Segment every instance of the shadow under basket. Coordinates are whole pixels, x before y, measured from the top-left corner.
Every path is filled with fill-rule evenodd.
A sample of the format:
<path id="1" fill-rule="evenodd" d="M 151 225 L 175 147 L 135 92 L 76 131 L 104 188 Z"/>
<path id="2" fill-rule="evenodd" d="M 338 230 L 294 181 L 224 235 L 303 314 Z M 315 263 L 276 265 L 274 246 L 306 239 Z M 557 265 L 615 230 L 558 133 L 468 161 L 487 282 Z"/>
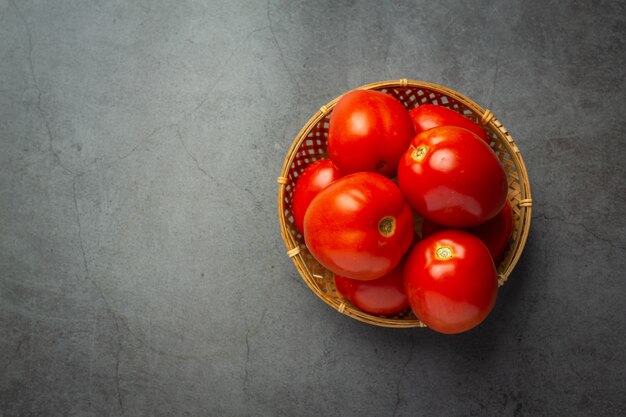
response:
<path id="1" fill-rule="evenodd" d="M 361 311 L 344 298 L 335 288 L 333 273 L 318 263 L 307 249 L 303 237 L 295 228 L 291 208 L 291 204 L 295 183 L 305 168 L 314 161 L 327 158 L 327 139 L 329 122 L 332 111 L 340 96 L 323 106 L 304 126 L 294 140 L 285 158 L 278 182 L 278 211 L 281 231 L 287 250 L 287 255 L 291 258 L 302 278 L 313 292 L 334 309 L 357 320 L 377 326 L 405 328 L 426 326 L 409 310 L 394 316 L 376 316 Z M 504 285 L 522 253 L 530 228 L 532 204 L 528 175 L 518 148 L 507 130 L 491 111 L 484 109 L 468 98 L 448 88 L 420 81 L 401 79 L 368 84 L 356 89 L 377 90 L 392 95 L 405 105 L 408 110 L 423 104 L 432 104 L 444 106 L 483 126 L 491 140 L 491 144 L 505 170 L 508 181 L 508 196 L 513 212 L 513 232 L 504 256 L 497 266 L 499 287 Z"/>

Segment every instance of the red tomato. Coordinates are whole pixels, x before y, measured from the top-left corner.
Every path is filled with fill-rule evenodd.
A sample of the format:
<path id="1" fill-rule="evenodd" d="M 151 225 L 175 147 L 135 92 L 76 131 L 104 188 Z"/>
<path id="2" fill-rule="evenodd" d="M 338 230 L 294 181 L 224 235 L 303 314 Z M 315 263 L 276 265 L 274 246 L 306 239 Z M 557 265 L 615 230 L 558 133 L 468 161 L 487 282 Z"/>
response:
<path id="1" fill-rule="evenodd" d="M 486 143 L 466 129 L 450 126 L 431 129 L 418 134 L 415 138 L 399 163 L 398 172 L 399 186 L 412 208 L 423 217 L 446 226 L 463 228 L 475 226 L 485 222 L 496 216 L 503 207 L 506 200 L 508 188 L 506 174 L 495 153 Z"/>
<path id="2" fill-rule="evenodd" d="M 507 246 L 512 232 L 513 224 L 512 209 L 508 199 L 503 208 L 494 218 L 483 224 L 465 230 L 480 238 L 487 247 L 495 262 L 499 261 Z M 422 226 L 422 237 L 425 238 L 437 232 L 446 228 L 446 227 L 438 224 L 424 218 Z"/>
<path id="3" fill-rule="evenodd" d="M 399 159 L 408 146 L 414 134 L 413 125 L 407 109 L 397 100 L 391 96 L 378 91 L 368 90 L 355 90 L 344 95 L 338 102 L 332 112 L 329 125 L 328 138 L 328 149 L 330 157 L 343 174 L 367 171 L 374 172 L 390 177 L 395 176 Z"/>
<path id="4" fill-rule="evenodd" d="M 313 198 L 322 190 L 333 182 L 341 177 L 341 175 L 335 165 L 329 160 L 319 160 L 309 165 L 300 176 L 296 183 L 292 199 L 292 209 L 294 220 L 294 224 L 299 232 L 303 234 L 303 224 L 305 212 Z"/>
<path id="5" fill-rule="evenodd" d="M 464 128 L 471 131 L 482 139 L 489 145 L 490 141 L 485 131 L 482 127 L 455 111 L 442 106 L 429 104 L 425 104 L 410 110 L 410 115 L 412 119 L 416 133 L 417 133 L 437 127 L 446 126 L 454 126 Z"/>
<path id="6" fill-rule="evenodd" d="M 304 223 L 304 235 L 306 244 L 312 255 L 324 266 L 336 274 L 354 279 L 365 280 L 377 279 L 390 272 L 398 263 L 411 244 L 414 235 L 413 224 L 413 215 L 398 187 L 388 179 L 378 174 L 364 172 L 346 176 L 336 181 L 323 190 L 314 198 L 305 214 Z"/>
<path id="7" fill-rule="evenodd" d="M 378 279 L 367 281 L 356 280 L 344 277 L 339 275 L 335 275 L 335 282 L 337 290 L 354 305 L 364 312 L 376 315 L 392 315 L 400 312 L 406 310 L 409 304 L 405 292 L 403 284 L 403 272 L 404 262 L 401 261 L 391 272 Z"/>
<path id="8" fill-rule="evenodd" d="M 434 330 L 448 334 L 464 332 L 480 324 L 489 314 L 495 303 L 497 292 L 497 279 L 495 266 L 487 248 L 480 239 L 466 232 L 458 230 L 446 230 L 437 233 L 421 241 L 410 253 L 405 265 L 404 276 L 405 289 L 411 308 L 419 319 Z"/>
<path id="9" fill-rule="evenodd" d="M 369 281 L 356 280 L 337 275 L 334 278 L 337 290 L 354 305 L 361 310 L 368 313 L 376 315 L 392 315 L 406 310 L 409 304 L 404 288 L 403 273 L 406 258 L 404 258 L 391 272 L 380 278 Z M 420 241 L 419 235 L 415 234 L 411 244 L 411 248 Z"/>

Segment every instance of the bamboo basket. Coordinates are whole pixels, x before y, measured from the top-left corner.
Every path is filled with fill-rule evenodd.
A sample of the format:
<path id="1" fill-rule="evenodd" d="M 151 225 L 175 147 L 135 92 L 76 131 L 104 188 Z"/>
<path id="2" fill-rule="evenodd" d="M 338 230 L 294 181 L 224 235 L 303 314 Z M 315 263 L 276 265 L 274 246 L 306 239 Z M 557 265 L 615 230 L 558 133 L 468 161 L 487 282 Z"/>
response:
<path id="1" fill-rule="evenodd" d="M 327 132 L 331 113 L 340 96 L 323 106 L 304 126 L 294 140 L 285 158 L 278 182 L 278 211 L 281 231 L 287 250 L 287 254 L 293 261 L 297 270 L 310 289 L 325 302 L 339 312 L 360 321 L 378 326 L 402 328 L 415 327 L 427 327 L 409 310 L 392 317 L 376 316 L 363 312 L 351 304 L 336 290 L 333 274 L 318 263 L 307 249 L 303 237 L 295 228 L 291 211 L 291 201 L 295 184 L 299 176 L 309 164 L 319 159 L 327 158 Z M 382 91 L 395 97 L 409 109 L 428 103 L 447 107 L 482 125 L 491 139 L 491 147 L 495 151 L 507 174 L 509 188 L 508 197 L 512 207 L 514 224 L 511 240 L 502 260 L 497 266 L 499 287 L 504 285 L 520 257 L 528 236 L 531 220 L 532 200 L 527 172 L 520 152 L 509 132 L 491 111 L 484 109 L 464 95 L 443 86 L 420 81 L 402 79 L 367 84 L 357 89 Z M 418 231 L 421 226 L 418 221 Z"/>

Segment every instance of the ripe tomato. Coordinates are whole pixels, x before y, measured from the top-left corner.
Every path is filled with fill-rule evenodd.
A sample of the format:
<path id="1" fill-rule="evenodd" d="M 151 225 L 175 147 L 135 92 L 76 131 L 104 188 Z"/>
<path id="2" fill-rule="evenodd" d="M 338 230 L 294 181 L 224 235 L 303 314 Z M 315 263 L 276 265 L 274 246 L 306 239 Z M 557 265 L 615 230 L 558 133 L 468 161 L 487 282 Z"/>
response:
<path id="1" fill-rule="evenodd" d="M 320 192 L 311 202 L 304 218 L 304 235 L 306 244 L 312 255 L 324 266 L 336 274 L 354 279 L 365 280 L 377 279 L 390 272 L 399 262 L 413 240 L 413 215 L 400 190 L 392 181 L 378 174 L 362 172 L 350 175 L 339 179 Z"/>
<path id="2" fill-rule="evenodd" d="M 337 103 L 331 115 L 328 134 L 328 149 L 330 157 L 343 174 L 367 171 L 374 172 L 390 177 L 395 176 L 399 159 L 407 148 L 414 134 L 413 124 L 406 108 L 397 100 L 391 96 L 381 92 L 370 90 L 355 90 L 344 95 Z"/>
<path id="3" fill-rule="evenodd" d="M 445 226 L 462 228 L 475 226 L 485 222 L 494 217 L 501 210 L 505 203 L 508 189 L 506 174 L 495 153 L 488 145 L 467 129 L 449 126 L 427 130 L 417 135 L 399 163 L 398 174 L 399 185 L 411 207 L 423 217 Z"/>
<path id="4" fill-rule="evenodd" d="M 419 319 L 434 330 L 448 334 L 464 332 L 480 324 L 489 314 L 495 303 L 497 292 L 497 283 L 496 270 L 491 256 L 482 241 L 473 235 L 459 230 L 443 230 L 421 241 L 410 253 L 405 265 L 404 276 L 405 289 L 411 308 Z"/>
<path id="5" fill-rule="evenodd" d="M 480 238 L 487 247 L 492 257 L 496 263 L 499 261 L 507 246 L 512 232 L 513 224 L 512 209 L 508 199 L 503 208 L 494 218 L 483 224 L 465 230 Z M 422 237 L 425 238 L 437 232 L 446 228 L 446 227 L 433 222 L 425 218 L 422 225 Z"/>
<path id="6" fill-rule="evenodd" d="M 292 209 L 294 220 L 294 224 L 299 232 L 303 234 L 303 224 L 305 212 L 313 198 L 322 190 L 333 182 L 341 177 L 338 168 L 329 160 L 320 160 L 310 164 L 301 175 L 297 181 L 294 190 L 292 200 Z"/>
<path id="7" fill-rule="evenodd" d="M 414 124 L 415 131 L 417 133 L 437 127 L 446 126 L 456 126 L 469 130 L 481 138 L 489 145 L 490 141 L 485 131 L 482 127 L 455 111 L 442 106 L 429 104 L 425 104 L 410 110 L 410 115 Z"/>
<path id="8" fill-rule="evenodd" d="M 335 275 L 335 282 L 337 290 L 354 305 L 361 310 L 368 313 L 376 315 L 392 315 L 400 312 L 406 310 L 409 304 L 405 292 L 403 282 L 403 273 L 404 263 L 402 260 L 391 272 L 378 279 L 367 281 L 356 280 L 344 277 L 339 275 Z"/>

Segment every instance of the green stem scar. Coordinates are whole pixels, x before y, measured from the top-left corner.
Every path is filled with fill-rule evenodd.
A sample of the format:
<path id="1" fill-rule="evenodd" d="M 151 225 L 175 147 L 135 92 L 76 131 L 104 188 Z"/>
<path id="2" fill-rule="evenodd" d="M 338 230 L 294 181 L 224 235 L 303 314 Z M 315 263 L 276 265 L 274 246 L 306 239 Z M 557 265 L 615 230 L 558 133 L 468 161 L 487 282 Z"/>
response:
<path id="1" fill-rule="evenodd" d="M 385 216 L 380 220 L 378 224 L 378 228 L 379 232 L 382 236 L 387 237 L 393 236 L 395 232 L 396 224 L 396 219 L 391 216 Z"/>
<path id="2" fill-rule="evenodd" d="M 426 145 L 421 145 L 418 147 L 413 149 L 412 153 L 411 154 L 411 158 L 417 162 L 418 162 L 422 161 L 425 157 L 428 151 L 428 146 Z"/>

